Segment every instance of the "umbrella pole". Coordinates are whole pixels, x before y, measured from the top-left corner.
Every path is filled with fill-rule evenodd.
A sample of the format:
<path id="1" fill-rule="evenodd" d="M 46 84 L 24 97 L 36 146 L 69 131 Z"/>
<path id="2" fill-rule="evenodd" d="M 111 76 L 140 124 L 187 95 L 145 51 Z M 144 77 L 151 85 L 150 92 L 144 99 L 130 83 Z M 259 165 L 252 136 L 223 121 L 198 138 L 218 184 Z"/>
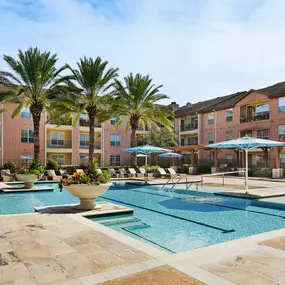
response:
<path id="1" fill-rule="evenodd" d="M 245 182 L 246 194 L 250 193 L 248 191 L 248 149 L 245 149 L 246 162 L 245 177 Z"/>
<path id="2" fill-rule="evenodd" d="M 147 153 L 145 156 L 145 166 L 147 166 Z"/>

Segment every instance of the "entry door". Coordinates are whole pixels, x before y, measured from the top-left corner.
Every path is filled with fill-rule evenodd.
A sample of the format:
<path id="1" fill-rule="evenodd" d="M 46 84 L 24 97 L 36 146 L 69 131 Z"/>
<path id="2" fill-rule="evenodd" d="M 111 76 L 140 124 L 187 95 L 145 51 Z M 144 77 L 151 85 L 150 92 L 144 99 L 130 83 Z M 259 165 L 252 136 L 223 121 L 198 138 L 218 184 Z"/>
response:
<path id="1" fill-rule="evenodd" d="M 181 146 L 184 146 L 184 139 L 181 139 Z"/>

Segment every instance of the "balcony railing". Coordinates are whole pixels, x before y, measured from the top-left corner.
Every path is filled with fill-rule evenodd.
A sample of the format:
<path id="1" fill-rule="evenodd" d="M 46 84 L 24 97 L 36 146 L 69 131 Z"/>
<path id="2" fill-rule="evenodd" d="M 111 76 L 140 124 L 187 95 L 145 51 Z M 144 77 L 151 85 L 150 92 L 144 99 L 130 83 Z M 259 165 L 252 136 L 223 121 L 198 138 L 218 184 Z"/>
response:
<path id="1" fill-rule="evenodd" d="M 181 131 L 189 131 L 198 129 L 198 123 L 190 123 L 192 124 L 181 125 Z"/>
<path id="2" fill-rule="evenodd" d="M 48 119 L 48 124 L 62 125 L 66 125 L 71 126 L 72 124 L 72 119 L 68 119 L 60 118 L 62 119 L 55 120 L 51 120 L 49 121 Z"/>
<path id="3" fill-rule="evenodd" d="M 265 139 L 269 140 L 269 136 L 256 136 L 258 137 L 256 138 Z"/>
<path id="4" fill-rule="evenodd" d="M 72 143 L 71 141 L 61 140 L 48 140 L 47 143 L 47 148 L 72 148 Z"/>
<path id="5" fill-rule="evenodd" d="M 84 119 L 80 118 L 79 122 L 79 126 L 88 127 L 89 127 L 89 121 L 88 121 Z M 95 127 L 99 128 L 102 126 L 96 122 L 95 123 Z"/>
<path id="6" fill-rule="evenodd" d="M 80 143 L 79 148 L 82 149 L 88 149 L 89 147 L 89 142 L 87 141 L 80 141 Z M 96 142 L 94 143 L 95 149 L 101 149 L 101 142 Z"/>
<path id="7" fill-rule="evenodd" d="M 245 123 L 254 121 L 258 121 L 265 120 L 269 119 L 270 115 L 269 111 L 265 111 L 267 112 L 262 112 L 254 113 L 251 115 L 240 116 L 240 123 Z"/>

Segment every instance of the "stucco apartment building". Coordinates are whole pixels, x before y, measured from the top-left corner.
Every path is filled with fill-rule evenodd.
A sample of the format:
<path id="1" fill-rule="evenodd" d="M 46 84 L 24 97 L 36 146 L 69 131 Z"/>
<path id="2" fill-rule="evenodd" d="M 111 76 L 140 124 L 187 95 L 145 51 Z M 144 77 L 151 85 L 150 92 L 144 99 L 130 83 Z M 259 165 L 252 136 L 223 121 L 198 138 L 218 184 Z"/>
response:
<path id="1" fill-rule="evenodd" d="M 40 124 L 40 142 L 41 146 L 40 153 L 40 163 L 45 164 L 48 159 L 57 160 L 60 164 L 75 164 L 77 165 L 87 163 L 88 159 L 88 152 L 89 130 L 88 123 L 86 116 L 82 115 L 79 123 L 74 128 L 71 121 L 62 121 L 60 125 L 55 122 L 46 123 L 48 115 L 44 114 Z M 11 116 L 15 106 L 11 105 L 7 105 L 3 107 L 7 110 L 0 115 L 0 164 L 10 161 L 16 162 L 19 165 L 29 165 L 33 158 L 33 125 L 31 115 L 28 109 L 22 109 L 21 114 L 12 120 Z M 121 152 L 121 149 L 130 147 L 130 133 L 125 133 L 125 126 L 126 118 L 123 118 L 123 124 L 115 131 L 115 125 L 119 118 L 114 118 L 100 125 L 96 123 L 95 132 L 95 157 L 101 166 L 114 165 L 126 165 L 130 163 L 130 154 Z M 139 130 L 137 134 L 142 134 L 147 135 L 149 131 Z"/>
<path id="2" fill-rule="evenodd" d="M 190 163 L 193 156 L 189 155 L 195 150 L 195 158 L 196 162 L 213 165 L 213 151 L 202 149 L 205 145 L 241 137 L 246 135 L 260 138 L 276 140 L 281 140 L 285 139 L 285 81 L 265 88 L 254 90 L 244 91 L 192 104 L 189 103 L 185 106 L 181 107 L 175 112 L 176 132 L 179 139 L 179 143 L 181 152 L 185 154 L 184 159 L 184 163 Z M 273 148 L 268 151 L 259 149 L 252 150 L 249 155 L 249 164 L 254 165 L 275 167 L 276 157 L 276 150 Z M 229 150 L 220 150 L 217 155 L 219 164 L 224 163 L 237 166 L 242 164 L 242 157 L 240 153 Z M 280 154 L 281 163 L 285 161 L 285 149 Z"/>

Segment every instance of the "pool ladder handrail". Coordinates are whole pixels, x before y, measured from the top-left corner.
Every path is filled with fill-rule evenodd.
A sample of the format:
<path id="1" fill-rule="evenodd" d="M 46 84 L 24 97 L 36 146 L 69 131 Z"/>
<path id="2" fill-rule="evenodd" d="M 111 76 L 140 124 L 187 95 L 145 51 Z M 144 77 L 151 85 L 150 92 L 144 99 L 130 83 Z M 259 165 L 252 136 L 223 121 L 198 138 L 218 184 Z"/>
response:
<path id="1" fill-rule="evenodd" d="M 181 177 L 179 177 L 176 182 L 174 179 L 175 178 L 170 178 L 162 187 L 163 190 L 167 185 L 171 184 L 173 186 L 168 190 L 172 190 L 181 180 Z M 187 176 L 186 178 L 186 184 L 185 182 L 186 190 L 188 190 L 195 182 L 196 186 L 196 191 L 198 191 L 198 183 L 199 183 L 203 182 L 200 180 L 194 181 L 192 180 L 188 182 Z"/>
<path id="2" fill-rule="evenodd" d="M 181 179 L 180 176 L 175 183 L 175 181 L 174 178 L 170 178 L 162 187 L 163 190 L 165 186 L 171 184 L 172 184 L 172 187 L 168 190 L 171 190 L 178 184 Z"/>

